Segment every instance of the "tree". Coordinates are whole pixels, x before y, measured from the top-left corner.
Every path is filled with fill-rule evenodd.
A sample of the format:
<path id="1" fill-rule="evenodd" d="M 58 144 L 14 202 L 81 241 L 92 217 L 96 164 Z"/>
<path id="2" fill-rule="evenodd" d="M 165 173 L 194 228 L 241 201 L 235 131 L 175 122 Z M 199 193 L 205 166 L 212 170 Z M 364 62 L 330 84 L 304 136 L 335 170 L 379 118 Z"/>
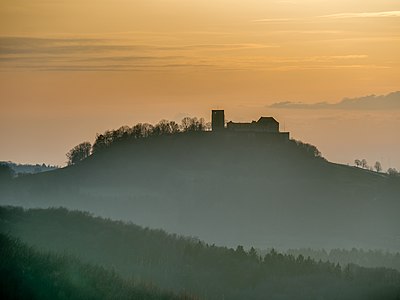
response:
<path id="1" fill-rule="evenodd" d="M 2 181 L 6 181 L 12 179 L 14 175 L 14 171 L 13 170 L 8 164 L 2 164 L 4 163 L 0 164 L 0 182 Z"/>
<path id="2" fill-rule="evenodd" d="M 308 155 L 310 155 L 313 157 L 322 158 L 322 154 L 318 149 L 316 146 L 297 140 L 295 140 L 296 145 L 303 151 Z"/>
<path id="3" fill-rule="evenodd" d="M 192 126 L 192 118 L 188 117 L 186 117 L 182 119 L 181 124 L 182 131 L 185 132 L 190 131 L 190 130 Z"/>
<path id="4" fill-rule="evenodd" d="M 68 165 L 73 165 L 83 160 L 89 156 L 92 148 L 90 143 L 88 142 L 84 142 L 80 144 L 71 149 L 66 155 L 68 159 Z"/>
<path id="5" fill-rule="evenodd" d="M 251 247 L 251 248 L 248 253 L 249 257 L 254 258 L 252 259 L 257 259 L 258 261 L 258 254 L 254 247 Z"/>
<path id="6" fill-rule="evenodd" d="M 361 167 L 363 168 L 367 168 L 368 167 L 368 163 L 367 163 L 366 159 L 362 159 L 361 162 Z"/>
<path id="7" fill-rule="evenodd" d="M 186 118 L 182 119 L 181 126 L 181 128 L 183 132 L 198 131 L 204 131 L 206 130 L 206 126 L 204 118 L 197 119 L 196 117 L 192 118 L 188 117 L 184 117 Z"/>
<path id="8" fill-rule="evenodd" d="M 376 171 L 377 172 L 381 172 L 382 170 L 382 166 L 380 162 L 378 161 L 377 160 L 374 166 L 374 167 Z"/>
<path id="9" fill-rule="evenodd" d="M 361 160 L 357 159 L 356 158 L 354 162 L 357 167 L 360 167 L 361 165 Z"/>
<path id="10" fill-rule="evenodd" d="M 154 135 L 158 135 L 173 134 L 179 132 L 179 126 L 176 122 L 172 121 L 165 120 L 161 120 L 158 124 L 155 125 L 153 129 L 153 133 Z"/>
<path id="11" fill-rule="evenodd" d="M 245 255 L 246 257 L 246 253 L 243 246 L 242 245 L 238 245 L 236 249 L 236 254 L 237 254 L 244 257 Z"/>
<path id="12" fill-rule="evenodd" d="M 387 171 L 387 172 L 389 175 L 390 176 L 395 176 L 399 175 L 399 171 L 398 173 L 397 169 L 393 168 L 389 168 Z"/>

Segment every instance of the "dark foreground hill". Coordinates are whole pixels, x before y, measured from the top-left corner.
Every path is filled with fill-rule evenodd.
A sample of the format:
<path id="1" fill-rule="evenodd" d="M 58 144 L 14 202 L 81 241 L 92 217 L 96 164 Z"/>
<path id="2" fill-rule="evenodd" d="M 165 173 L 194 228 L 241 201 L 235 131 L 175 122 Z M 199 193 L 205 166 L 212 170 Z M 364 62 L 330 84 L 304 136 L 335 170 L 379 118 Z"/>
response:
<path id="1" fill-rule="evenodd" d="M 30 299 L 50 300 L 61 299 L 129 299 L 146 300 L 195 299 L 184 296 L 175 296 L 171 293 L 165 293 L 153 288 L 137 285 L 132 281 L 124 280 L 114 272 L 108 271 L 103 268 L 83 263 L 71 256 L 48 253 L 41 253 L 34 249 L 7 235 L 0 234 L 0 299 Z"/>
<path id="2" fill-rule="evenodd" d="M 331 163 L 315 155 L 314 149 L 295 142 L 276 139 L 264 134 L 219 134 L 207 132 L 196 132 L 122 141 L 96 153 L 75 166 L 13 180 L 9 187 L 2 190 L 1 203 L 31 207 L 63 206 L 74 209 L 87 210 L 103 216 L 132 221 L 138 224 L 191 236 L 197 236 L 209 242 L 225 245 L 252 245 L 260 248 L 277 247 L 345 248 L 388 249 L 398 251 L 400 247 L 400 199 L 400 181 L 382 174 Z"/>
<path id="3" fill-rule="evenodd" d="M 97 299 L 115 293 L 115 299 L 132 294 L 143 292 L 143 299 L 158 299 L 158 297 L 151 298 L 147 290 L 137 290 L 118 279 L 118 275 L 132 279 L 136 282 L 151 282 L 159 287 L 180 293 L 184 292 L 206 299 L 297 299 L 331 299 L 352 300 L 379 299 L 394 300 L 400 298 L 400 273 L 394 270 L 381 268 L 371 269 L 351 265 L 344 267 L 326 262 L 318 262 L 299 256 L 284 255 L 271 251 L 261 258 L 253 249 L 246 251 L 239 245 L 236 250 L 206 244 L 197 240 L 170 235 L 162 231 L 145 229 L 136 225 L 92 217 L 88 214 L 64 209 L 47 209 L 23 210 L 19 208 L 1 207 L 0 212 L 0 229 L 39 249 L 56 253 L 62 253 L 63 257 L 40 255 L 14 242 L 2 239 L 0 266 L 0 272 L 4 277 L 2 283 L 11 284 L 19 290 L 28 292 L 32 287 L 72 295 L 77 285 L 82 293 L 82 298 L 89 299 L 91 295 L 98 295 Z M 111 275 L 103 269 L 86 265 L 86 263 L 100 265 L 106 269 L 111 269 L 118 274 Z M 78 257 L 85 265 L 64 257 L 67 253 Z"/>

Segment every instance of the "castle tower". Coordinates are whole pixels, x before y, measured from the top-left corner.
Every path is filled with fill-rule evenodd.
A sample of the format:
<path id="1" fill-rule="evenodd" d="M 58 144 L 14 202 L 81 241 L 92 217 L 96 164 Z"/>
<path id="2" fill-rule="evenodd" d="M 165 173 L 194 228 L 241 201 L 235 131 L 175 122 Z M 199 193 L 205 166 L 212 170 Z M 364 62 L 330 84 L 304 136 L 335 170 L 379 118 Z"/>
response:
<path id="1" fill-rule="evenodd" d="M 225 123 L 224 110 L 212 110 L 212 131 L 214 131 L 223 130 L 225 127 Z"/>

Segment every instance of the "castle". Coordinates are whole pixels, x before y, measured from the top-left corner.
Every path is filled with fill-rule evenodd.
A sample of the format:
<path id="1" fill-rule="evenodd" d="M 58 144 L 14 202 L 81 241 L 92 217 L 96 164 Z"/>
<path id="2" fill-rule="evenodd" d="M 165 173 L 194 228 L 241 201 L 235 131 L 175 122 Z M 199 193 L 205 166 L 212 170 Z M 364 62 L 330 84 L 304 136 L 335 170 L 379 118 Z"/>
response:
<path id="1" fill-rule="evenodd" d="M 261 133 L 270 134 L 270 136 L 276 136 L 281 137 L 285 139 L 289 139 L 289 132 L 280 132 L 279 127 L 279 122 L 272 117 L 262 117 L 257 121 L 253 121 L 249 123 L 238 123 L 230 121 L 225 125 L 225 119 L 224 110 L 212 110 L 212 132 L 234 132 L 257 133 Z"/>

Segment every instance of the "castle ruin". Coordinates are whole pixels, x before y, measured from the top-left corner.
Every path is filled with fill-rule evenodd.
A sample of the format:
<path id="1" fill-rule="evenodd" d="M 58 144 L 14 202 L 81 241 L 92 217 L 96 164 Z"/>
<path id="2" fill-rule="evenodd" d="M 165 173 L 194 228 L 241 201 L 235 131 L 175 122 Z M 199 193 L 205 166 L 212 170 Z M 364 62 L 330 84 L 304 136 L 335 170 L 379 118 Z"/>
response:
<path id="1" fill-rule="evenodd" d="M 279 126 L 279 122 L 275 118 L 271 117 L 260 117 L 259 121 L 254 121 L 247 123 L 239 123 L 230 121 L 225 124 L 225 119 L 224 110 L 212 110 L 212 132 L 232 132 L 255 133 L 264 133 L 269 134 L 272 136 L 277 136 L 282 137 L 285 139 L 289 139 L 289 132 L 280 132 Z"/>

